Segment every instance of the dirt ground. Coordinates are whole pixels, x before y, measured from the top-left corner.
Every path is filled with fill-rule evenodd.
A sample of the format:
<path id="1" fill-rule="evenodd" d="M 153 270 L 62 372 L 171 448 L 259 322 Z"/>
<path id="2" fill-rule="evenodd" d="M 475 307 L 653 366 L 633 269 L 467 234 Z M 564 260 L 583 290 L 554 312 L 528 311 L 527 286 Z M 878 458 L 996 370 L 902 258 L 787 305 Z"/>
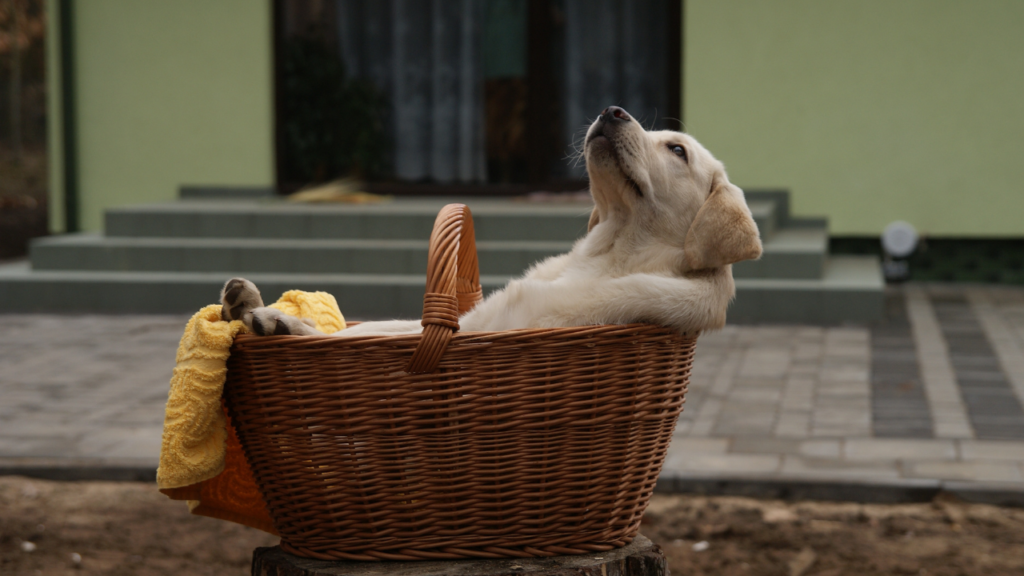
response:
<path id="1" fill-rule="evenodd" d="M 888 505 L 812 502 L 783 502 L 729 497 L 655 496 L 641 531 L 664 547 L 672 573 L 678 576 L 778 575 L 783 576 L 887 575 L 978 575 L 995 576 L 1024 574 L 1024 510 L 961 503 L 945 499 L 925 504 Z M 233 524 L 189 515 L 185 503 L 170 501 L 149 484 L 94 482 L 63 483 L 0 476 L 0 574 L 7 575 L 211 575 L 248 574 L 252 548 L 276 544 L 276 537 Z"/>
<path id="2" fill-rule="evenodd" d="M 1024 575 L 1024 510 L 963 503 L 942 495 L 933 503 L 890 505 L 822 502 L 788 502 L 731 497 L 655 496 L 645 516 L 641 531 L 664 548 L 672 574 L 729 576 L 748 575 L 810 576 L 867 575 L 998 576 Z"/>
<path id="3" fill-rule="evenodd" d="M 151 484 L 100 482 L 53 482 L 13 477 L 0 477 L 0 574 L 5 576 L 62 575 L 215 575 L 249 575 L 252 550 L 257 546 L 276 545 L 277 538 L 259 531 L 231 523 L 190 515 L 184 502 L 169 500 Z M 34 551 L 25 552 L 26 541 L 34 544 Z M 77 563 L 72 554 L 81 556 Z"/>

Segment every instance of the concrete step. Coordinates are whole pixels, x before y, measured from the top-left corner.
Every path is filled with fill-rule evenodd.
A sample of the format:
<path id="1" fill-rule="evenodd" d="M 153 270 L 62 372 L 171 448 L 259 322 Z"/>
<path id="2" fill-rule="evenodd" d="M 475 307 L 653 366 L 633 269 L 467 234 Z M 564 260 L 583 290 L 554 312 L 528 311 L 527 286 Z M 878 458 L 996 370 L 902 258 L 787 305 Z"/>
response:
<path id="1" fill-rule="evenodd" d="M 828 251 L 828 234 L 825 228 L 785 228 L 776 231 L 769 237 L 763 240 L 763 256 L 757 261 L 744 261 L 733 265 L 734 278 L 817 279 L 822 278 Z"/>
<path id="2" fill-rule="evenodd" d="M 756 223 L 760 234 L 763 239 L 772 237 L 778 225 L 779 218 L 778 211 L 778 203 L 772 199 L 766 200 L 748 200 L 748 205 Z"/>
<path id="3" fill-rule="evenodd" d="M 117 237 L 348 239 L 402 239 L 421 240 L 429 238 L 437 213 L 445 204 L 460 200 L 456 198 L 432 198 L 428 199 L 403 199 L 388 203 L 355 205 L 321 204 L 317 205 L 270 201 L 186 201 L 115 208 L 106 211 L 105 230 L 107 236 Z M 592 205 L 588 202 L 532 203 L 509 200 L 463 199 L 472 209 L 477 240 L 522 240 L 570 242 L 585 234 Z"/>
<path id="4" fill-rule="evenodd" d="M 31 270 L 27 263 L 0 267 L 0 312 L 93 313 L 188 313 L 214 302 L 227 275 L 219 272 L 131 272 Z M 737 279 L 737 299 L 730 308 L 729 321 L 740 323 L 807 323 L 812 324 L 867 323 L 879 320 L 882 314 L 884 284 L 877 259 L 869 257 L 834 257 L 827 262 L 824 278 L 815 280 Z M 274 301 L 279 294 L 289 289 L 322 290 L 334 294 L 345 313 L 351 318 L 419 317 L 425 281 L 423 275 L 367 274 L 276 274 L 262 273 L 247 276 L 259 285 L 266 301 Z M 508 277 L 487 275 L 480 277 L 486 293 L 505 284 Z"/>
<path id="5" fill-rule="evenodd" d="M 179 198 L 191 200 L 206 200 L 273 199 L 276 194 L 272 187 L 256 186 L 220 186 L 198 185 L 184 185 L 179 187 Z"/>
<path id="6" fill-rule="evenodd" d="M 871 256 L 832 256 L 827 260 L 823 278 L 814 280 L 748 278 L 736 280 L 737 296 L 729 311 L 729 321 L 737 323 L 800 323 L 815 324 L 870 323 L 882 320 L 884 301 L 884 280 L 878 258 Z"/>
<path id="7" fill-rule="evenodd" d="M 754 206 L 763 203 L 770 203 L 774 205 L 771 220 L 767 220 L 768 233 L 762 232 L 762 238 L 769 237 L 774 230 L 785 228 L 819 228 L 828 229 L 828 223 L 827 218 L 819 217 L 794 217 L 790 211 L 790 196 L 788 190 L 744 189 L 745 199 L 754 212 Z M 755 212 L 755 219 L 760 227 L 762 223 Z"/>
<path id="8" fill-rule="evenodd" d="M 422 240 L 313 239 L 157 238 L 105 237 L 93 234 L 77 234 L 41 238 L 34 241 L 30 250 L 32 266 L 34 270 L 159 271 L 244 273 L 310 273 L 425 274 L 429 242 Z M 735 277 L 796 278 L 821 278 L 827 245 L 827 235 L 824 230 L 795 229 L 781 231 L 765 241 L 765 253 L 760 261 L 738 263 L 734 268 Z M 549 256 L 567 252 L 572 246 L 571 242 L 539 241 L 484 241 L 477 243 L 481 274 L 514 276 L 523 272 L 532 264 Z"/>
<path id="9" fill-rule="evenodd" d="M 427 240 L 375 240 L 353 239 L 317 240 L 288 239 L 132 238 L 82 234 L 41 238 L 32 243 L 30 253 L 33 270 L 71 270 L 220 272 L 224 274 L 267 273 L 292 273 L 425 274 L 429 244 Z M 571 250 L 572 242 L 536 241 L 479 241 L 477 246 L 482 275 L 518 276 L 536 261 Z"/>
<path id="10" fill-rule="evenodd" d="M 108 210 L 105 217 L 105 233 L 112 237 L 243 238 L 344 239 L 428 239 L 437 213 L 446 204 L 457 201 L 467 203 L 473 212 L 477 240 L 523 240 L 570 242 L 585 234 L 592 205 L 588 202 L 534 203 L 513 200 L 436 198 L 432 199 L 402 199 L 387 203 L 355 205 L 321 204 L 295 204 L 277 200 L 184 200 L 176 202 L 122 207 Z M 779 221 L 776 198 L 749 202 L 763 238 L 770 238 Z"/>
<path id="11" fill-rule="evenodd" d="M 0 267 L 0 312 L 37 313 L 191 313 L 208 304 L 217 303 L 220 289 L 229 276 L 218 272 L 151 272 L 71 271 L 31 270 L 26 263 Z M 346 317 L 353 319 L 412 318 L 421 316 L 425 279 L 423 275 L 326 274 L 254 274 L 246 276 L 258 285 L 265 302 L 273 302 L 286 290 L 326 291 L 334 295 Z M 485 294 L 506 284 L 508 277 L 480 276 Z"/>

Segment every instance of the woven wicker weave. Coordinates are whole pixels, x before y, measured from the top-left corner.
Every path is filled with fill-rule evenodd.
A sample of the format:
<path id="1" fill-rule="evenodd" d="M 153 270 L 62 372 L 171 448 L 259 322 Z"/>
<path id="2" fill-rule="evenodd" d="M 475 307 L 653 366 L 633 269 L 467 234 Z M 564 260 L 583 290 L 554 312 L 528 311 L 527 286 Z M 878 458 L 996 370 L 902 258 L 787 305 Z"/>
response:
<path id="1" fill-rule="evenodd" d="M 238 337 L 231 352 L 226 400 L 248 458 L 288 553 L 320 559 L 397 560 L 537 556 L 603 551 L 628 544 L 637 533 L 684 400 L 696 340 L 661 327 L 642 324 L 455 334 L 458 316 L 481 298 L 470 210 L 461 205 L 449 205 L 439 214 L 431 240 L 423 335 L 347 338 L 295 336 Z"/>

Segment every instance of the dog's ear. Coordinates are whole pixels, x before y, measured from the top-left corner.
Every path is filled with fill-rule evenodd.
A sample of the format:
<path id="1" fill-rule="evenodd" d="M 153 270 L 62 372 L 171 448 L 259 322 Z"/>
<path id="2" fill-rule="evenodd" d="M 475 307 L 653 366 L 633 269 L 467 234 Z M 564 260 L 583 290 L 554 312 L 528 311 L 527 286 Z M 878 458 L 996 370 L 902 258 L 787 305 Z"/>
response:
<path id="1" fill-rule="evenodd" d="M 710 195 L 698 211 L 687 233 L 684 243 L 685 260 L 691 270 L 714 268 L 741 261 L 760 258 L 762 251 L 762 246 L 757 226 L 745 201 L 742 190 L 730 183 L 723 174 L 715 176 Z"/>
<path id="2" fill-rule="evenodd" d="M 600 220 L 598 211 L 596 206 L 595 206 L 590 216 L 588 224 L 588 233 L 598 224 Z"/>

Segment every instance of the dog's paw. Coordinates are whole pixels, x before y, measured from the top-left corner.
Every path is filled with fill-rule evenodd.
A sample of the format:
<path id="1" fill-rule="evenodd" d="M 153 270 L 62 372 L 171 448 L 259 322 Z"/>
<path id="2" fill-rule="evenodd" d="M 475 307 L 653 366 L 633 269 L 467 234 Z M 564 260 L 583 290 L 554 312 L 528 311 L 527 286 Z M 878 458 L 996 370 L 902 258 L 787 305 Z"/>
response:
<path id="1" fill-rule="evenodd" d="M 252 282 L 243 278 L 232 278 L 226 282 L 221 292 L 222 318 L 226 321 L 240 320 L 247 312 L 264 306 L 259 290 Z"/>
<path id="2" fill-rule="evenodd" d="M 242 320 L 253 333 L 260 336 L 283 335 L 321 335 L 323 334 L 314 328 L 315 324 L 311 320 L 298 318 L 286 314 L 274 308 L 266 307 L 261 307 L 247 311 L 243 316 Z"/>

